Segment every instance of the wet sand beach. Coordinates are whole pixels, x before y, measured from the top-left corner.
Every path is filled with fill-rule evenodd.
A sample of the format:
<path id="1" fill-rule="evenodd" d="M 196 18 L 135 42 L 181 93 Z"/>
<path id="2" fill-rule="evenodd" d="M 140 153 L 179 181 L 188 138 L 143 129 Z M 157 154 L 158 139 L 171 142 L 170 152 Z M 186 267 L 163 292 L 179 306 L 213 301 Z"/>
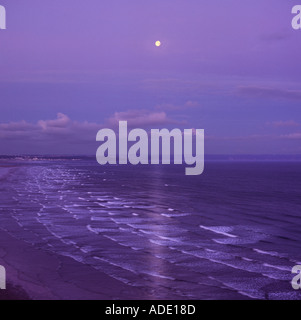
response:
<path id="1" fill-rule="evenodd" d="M 135 290 L 108 276 L 86 265 L 81 264 L 68 257 L 59 256 L 47 251 L 36 249 L 31 245 L 17 239 L 3 230 L 0 230 L 0 265 L 5 266 L 7 275 L 7 290 L 0 290 L 0 300 L 55 299 L 70 299 L 74 300 L 95 299 L 132 299 L 139 297 L 147 299 L 147 295 L 139 289 Z M 17 232 L 17 225 L 12 227 Z"/>

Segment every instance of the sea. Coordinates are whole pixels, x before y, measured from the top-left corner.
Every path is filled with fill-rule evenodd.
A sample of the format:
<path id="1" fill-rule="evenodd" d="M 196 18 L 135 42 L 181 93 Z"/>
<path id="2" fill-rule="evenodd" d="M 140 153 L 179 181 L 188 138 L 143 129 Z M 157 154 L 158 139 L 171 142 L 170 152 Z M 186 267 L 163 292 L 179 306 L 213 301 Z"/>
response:
<path id="1" fill-rule="evenodd" d="M 168 299 L 175 296 L 181 299 L 272 299 L 301 299 L 301 293 L 292 288 L 292 267 L 301 264 L 301 163 L 297 161 L 262 159 L 243 159 L 223 158 L 206 161 L 204 174 L 197 176 L 185 176 L 185 167 L 180 165 L 114 165 L 100 166 L 94 158 L 72 157 L 1 157 L 2 173 L 0 199 L 0 215 L 1 229 L 5 231 L 7 218 L 14 219 L 22 229 L 15 237 L 40 249 L 48 250 L 58 255 L 67 256 L 82 264 L 86 264 L 129 286 L 142 287 L 157 299 Z"/>

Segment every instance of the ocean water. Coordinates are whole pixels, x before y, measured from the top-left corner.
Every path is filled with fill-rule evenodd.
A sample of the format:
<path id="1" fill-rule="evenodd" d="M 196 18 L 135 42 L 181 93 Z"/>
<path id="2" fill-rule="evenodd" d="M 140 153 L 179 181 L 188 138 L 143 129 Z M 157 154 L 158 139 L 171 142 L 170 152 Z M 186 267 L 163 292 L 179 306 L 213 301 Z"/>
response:
<path id="1" fill-rule="evenodd" d="M 200 176 L 185 176 L 183 166 L 99 166 L 95 160 L 80 159 L 75 161 L 59 159 L 32 161 L 2 160 L 11 173 L 1 180 L 0 211 L 1 228 L 8 231 L 8 218 L 16 221 L 23 230 L 14 236 L 39 248 L 47 249 L 59 255 L 68 256 L 83 264 L 87 264 L 130 286 L 143 287 L 153 298 L 164 299 L 175 296 L 181 299 L 229 299 L 233 298 L 276 299 L 299 299 L 301 295 L 291 287 L 293 265 L 301 264 L 301 165 L 297 162 L 247 162 L 223 161 L 207 162 L 204 174 Z"/>

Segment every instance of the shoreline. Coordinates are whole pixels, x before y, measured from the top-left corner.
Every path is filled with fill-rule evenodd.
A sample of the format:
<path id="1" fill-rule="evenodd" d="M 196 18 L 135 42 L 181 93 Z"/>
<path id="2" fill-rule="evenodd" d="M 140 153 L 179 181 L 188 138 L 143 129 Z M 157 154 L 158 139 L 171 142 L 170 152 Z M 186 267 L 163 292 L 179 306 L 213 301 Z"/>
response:
<path id="1" fill-rule="evenodd" d="M 7 289 L 5 290 L 0 290 L 0 301 L 10 301 L 25 300 L 23 301 L 31 300 L 27 293 L 22 287 L 16 286 L 15 286 L 11 283 L 7 283 Z"/>
<path id="2" fill-rule="evenodd" d="M 58 255 L 46 250 L 38 249 L 29 244 L 17 239 L 6 232 L 0 229 L 0 264 L 6 268 L 7 286 L 7 290 L 0 290 L 0 300 L 119 300 L 152 299 L 142 288 L 134 288 L 123 283 L 89 266 L 76 261 L 68 257 Z"/>

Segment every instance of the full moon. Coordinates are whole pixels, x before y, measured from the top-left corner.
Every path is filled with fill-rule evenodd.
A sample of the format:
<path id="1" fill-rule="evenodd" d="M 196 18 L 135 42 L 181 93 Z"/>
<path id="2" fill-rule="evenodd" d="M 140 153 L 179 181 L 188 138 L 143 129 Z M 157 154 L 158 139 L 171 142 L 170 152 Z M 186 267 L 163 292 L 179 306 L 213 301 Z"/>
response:
<path id="1" fill-rule="evenodd" d="M 161 42 L 160 41 L 156 41 L 155 44 L 158 48 L 159 47 L 161 46 Z"/>

